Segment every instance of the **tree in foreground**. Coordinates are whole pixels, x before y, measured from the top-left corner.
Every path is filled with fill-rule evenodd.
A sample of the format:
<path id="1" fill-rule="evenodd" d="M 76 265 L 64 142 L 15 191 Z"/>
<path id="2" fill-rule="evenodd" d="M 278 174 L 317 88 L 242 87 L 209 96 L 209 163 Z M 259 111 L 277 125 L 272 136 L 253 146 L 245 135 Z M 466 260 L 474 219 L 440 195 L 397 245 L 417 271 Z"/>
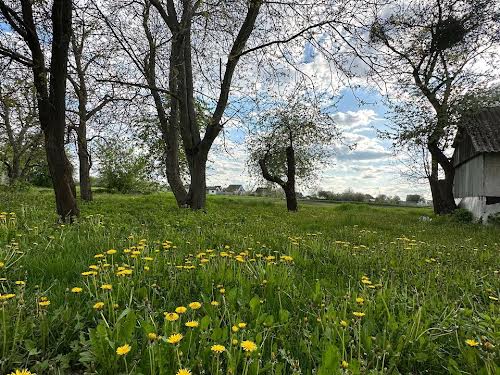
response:
<path id="1" fill-rule="evenodd" d="M 285 193 L 288 211 L 297 211 L 298 207 L 296 195 L 296 188 L 297 182 L 306 182 L 313 179 L 321 166 L 333 153 L 333 144 L 340 140 L 340 134 L 331 116 L 321 111 L 321 109 L 312 105 L 299 102 L 287 105 L 265 112 L 257 122 L 257 127 L 255 133 L 249 141 L 249 169 L 253 175 L 260 175 L 266 180 L 280 186 Z"/>
<path id="2" fill-rule="evenodd" d="M 56 199 L 57 212 L 64 221 L 79 214 L 76 198 L 76 192 L 72 174 L 72 167 L 65 151 L 66 117 L 66 88 L 68 53 L 71 35 L 72 11 L 72 0 L 54 0 L 50 9 L 44 9 L 50 6 L 44 2 L 34 2 L 30 0 L 10 1 L 0 0 L 0 24 L 4 25 L 2 30 L 8 29 L 6 40 L 0 43 L 0 55 L 12 59 L 18 63 L 31 69 L 33 82 L 36 91 L 39 122 L 44 135 L 44 144 Z M 46 50 L 48 41 L 50 41 L 50 53 Z M 50 58 L 50 67 L 45 65 Z M 48 23 L 46 14 L 51 15 Z"/>

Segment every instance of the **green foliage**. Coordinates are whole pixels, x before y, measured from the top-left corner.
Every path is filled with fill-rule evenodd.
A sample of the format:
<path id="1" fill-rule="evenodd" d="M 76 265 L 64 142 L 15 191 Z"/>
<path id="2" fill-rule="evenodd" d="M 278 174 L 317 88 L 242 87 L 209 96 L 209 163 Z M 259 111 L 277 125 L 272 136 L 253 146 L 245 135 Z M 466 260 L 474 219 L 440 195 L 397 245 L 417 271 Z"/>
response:
<path id="1" fill-rule="evenodd" d="M 471 211 L 468 210 L 463 208 L 458 208 L 453 212 L 452 216 L 454 221 L 461 223 L 468 224 L 466 223 L 471 223 L 474 221 L 474 217 Z"/>
<path id="2" fill-rule="evenodd" d="M 256 375 L 446 373 L 497 374 L 499 354 L 500 282 L 498 278 L 498 230 L 487 226 L 459 226 L 445 220 L 419 221 L 419 216 L 431 214 L 426 208 L 378 207 L 361 204 L 304 204 L 299 214 L 287 214 L 282 200 L 236 197 L 209 196 L 207 213 L 178 209 L 171 194 L 136 196 L 99 194 L 93 203 L 82 207 L 81 220 L 71 225 L 58 225 L 51 190 L 33 190 L 26 192 L 0 192 L 0 259 L 0 294 L 15 294 L 0 305 L 0 373 L 9 373 L 15 368 L 27 368 L 40 374 L 175 374 L 182 365 L 196 374 L 252 374 Z M 172 312 L 180 305 L 188 308 L 176 321 L 168 322 L 163 313 Z M 255 341 L 258 350 L 248 355 L 240 349 L 241 340 Z M 185 335 L 179 344 L 169 344 L 166 339 L 175 331 Z M 132 350 L 122 357 L 116 354 L 117 347 L 129 344 Z M 209 349 L 216 343 L 227 347 L 219 356 Z M 200 322 L 196 329 L 184 326 L 189 319 Z M 119 266 L 132 271 L 130 275 L 118 276 Z M 232 326 L 244 321 L 247 325 L 234 333 Z M 188 307 L 193 300 L 201 303 L 200 310 Z M 82 287 L 82 293 L 70 292 L 73 287 Z M 103 284 L 113 285 L 111 290 L 101 289 Z M 50 305 L 38 305 L 46 297 Z M 81 274 L 95 269 L 96 274 Z M 95 309 L 96 302 L 104 302 Z"/>
<path id="3" fill-rule="evenodd" d="M 490 214 L 488 217 L 488 224 L 494 225 L 496 226 L 500 226 L 500 213 L 495 213 L 497 214 Z"/>
<path id="4" fill-rule="evenodd" d="M 99 169 L 99 185 L 111 192 L 128 193 L 149 193 L 158 189 L 158 185 L 152 182 L 149 173 L 149 161 L 146 156 L 138 154 L 134 148 L 117 143 L 111 144 L 101 145 L 99 149 L 100 160 Z"/>

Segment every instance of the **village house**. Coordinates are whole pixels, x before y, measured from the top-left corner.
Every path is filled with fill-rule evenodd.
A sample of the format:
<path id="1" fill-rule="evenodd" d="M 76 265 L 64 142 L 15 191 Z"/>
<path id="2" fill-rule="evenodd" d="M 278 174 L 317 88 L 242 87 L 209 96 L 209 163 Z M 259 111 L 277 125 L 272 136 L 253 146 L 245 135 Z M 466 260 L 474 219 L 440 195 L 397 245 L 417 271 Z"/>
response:
<path id="1" fill-rule="evenodd" d="M 225 190 L 224 188 L 224 192 L 229 195 L 241 195 L 245 193 L 245 190 L 242 185 L 229 185 Z"/>
<path id="2" fill-rule="evenodd" d="M 206 189 L 207 194 L 212 195 L 220 194 L 222 191 L 222 187 L 220 186 L 208 186 Z"/>
<path id="3" fill-rule="evenodd" d="M 478 220 L 486 222 L 489 216 L 500 213 L 500 107 L 493 107 L 482 110 L 468 119 L 457 135 L 454 144 L 455 149 L 453 160 L 455 168 L 454 193 L 458 206 L 470 210 Z"/>

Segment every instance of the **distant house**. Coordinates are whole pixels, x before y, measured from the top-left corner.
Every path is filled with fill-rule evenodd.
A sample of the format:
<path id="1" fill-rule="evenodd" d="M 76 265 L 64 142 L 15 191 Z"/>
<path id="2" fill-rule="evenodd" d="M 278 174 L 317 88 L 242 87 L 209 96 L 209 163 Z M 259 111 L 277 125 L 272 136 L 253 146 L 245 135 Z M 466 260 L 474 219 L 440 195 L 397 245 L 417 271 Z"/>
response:
<path id="1" fill-rule="evenodd" d="M 271 189 L 266 187 L 257 187 L 254 192 L 254 195 L 259 196 L 267 196 L 271 195 Z"/>
<path id="2" fill-rule="evenodd" d="M 220 186 L 208 186 L 206 189 L 207 194 L 211 195 L 215 195 L 220 193 L 221 191 L 222 193 L 222 187 Z"/>
<path id="3" fill-rule="evenodd" d="M 223 191 L 227 194 L 234 195 L 241 195 L 245 193 L 245 191 L 242 185 L 230 185 Z"/>
<path id="4" fill-rule="evenodd" d="M 500 213 L 500 107 L 494 107 L 485 109 L 472 116 L 465 122 L 457 135 L 454 144 L 455 150 L 453 158 L 455 168 L 454 193 L 458 205 L 471 211 L 477 219 L 485 221 L 490 214 Z"/>

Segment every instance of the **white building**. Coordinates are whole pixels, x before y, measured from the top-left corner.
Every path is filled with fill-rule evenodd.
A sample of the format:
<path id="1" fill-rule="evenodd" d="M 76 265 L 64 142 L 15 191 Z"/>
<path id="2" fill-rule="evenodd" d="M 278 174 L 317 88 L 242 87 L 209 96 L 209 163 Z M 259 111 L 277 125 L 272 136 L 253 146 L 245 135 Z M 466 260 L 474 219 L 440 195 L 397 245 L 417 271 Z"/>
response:
<path id="1" fill-rule="evenodd" d="M 453 160 L 455 167 L 454 193 L 458 206 L 467 209 L 473 213 L 476 218 L 484 222 L 488 219 L 489 215 L 500 213 L 500 107 L 486 108 L 470 118 L 457 135 L 454 143 L 455 149 Z"/>

